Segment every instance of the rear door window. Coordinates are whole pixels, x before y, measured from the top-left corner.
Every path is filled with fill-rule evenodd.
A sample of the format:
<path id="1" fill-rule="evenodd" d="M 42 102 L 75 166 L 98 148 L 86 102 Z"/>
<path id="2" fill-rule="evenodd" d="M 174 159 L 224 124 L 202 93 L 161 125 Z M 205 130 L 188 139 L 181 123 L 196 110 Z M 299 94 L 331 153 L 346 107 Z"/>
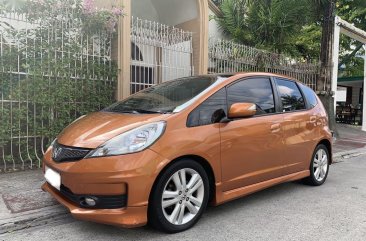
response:
<path id="1" fill-rule="evenodd" d="M 281 99 L 282 103 L 283 112 L 288 112 L 302 110 L 306 109 L 305 101 L 296 83 L 293 81 L 281 79 L 276 79 L 276 83 L 278 88 L 278 92 Z"/>

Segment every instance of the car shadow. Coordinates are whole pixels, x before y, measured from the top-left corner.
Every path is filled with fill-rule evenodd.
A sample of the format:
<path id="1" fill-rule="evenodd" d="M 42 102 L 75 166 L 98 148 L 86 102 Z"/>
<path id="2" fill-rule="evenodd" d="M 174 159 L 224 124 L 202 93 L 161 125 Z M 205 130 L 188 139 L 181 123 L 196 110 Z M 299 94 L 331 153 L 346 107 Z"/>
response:
<path id="1" fill-rule="evenodd" d="M 226 216 L 229 221 L 231 216 L 235 217 L 238 212 L 243 212 L 252 208 L 258 208 L 258 206 L 275 202 L 282 199 L 285 195 L 290 193 L 295 196 L 297 192 L 302 192 L 306 189 L 312 188 L 314 187 L 306 186 L 299 182 L 291 182 L 278 185 L 258 192 L 226 203 L 215 207 L 209 206 L 200 220 L 195 227 L 182 233 L 169 235 L 168 237 L 185 237 L 193 235 L 197 235 L 197 230 L 200 230 L 200 233 L 204 233 L 206 229 L 209 233 L 217 224 L 217 220 L 221 220 Z M 135 240 L 142 239 L 148 235 L 149 239 L 158 240 L 169 240 L 166 235 L 166 234 L 147 226 L 131 229 L 125 229 L 101 224 L 87 223 L 84 228 L 85 232 L 89 230 L 92 232 L 98 229 L 98 235 L 111 237 L 115 235 L 123 238 L 127 240 Z"/>

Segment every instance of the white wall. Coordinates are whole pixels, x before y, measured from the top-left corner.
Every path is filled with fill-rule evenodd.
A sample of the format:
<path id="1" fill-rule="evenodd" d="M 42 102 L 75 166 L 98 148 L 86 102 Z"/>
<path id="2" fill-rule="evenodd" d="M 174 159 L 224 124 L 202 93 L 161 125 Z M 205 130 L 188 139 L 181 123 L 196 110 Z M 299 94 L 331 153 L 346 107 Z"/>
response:
<path id="1" fill-rule="evenodd" d="M 219 25 L 214 19 L 210 19 L 209 22 L 209 38 L 214 38 L 225 39 L 227 38 L 221 29 L 220 29 Z M 209 16 L 215 16 L 215 14 L 210 8 L 209 11 Z"/>
<path id="2" fill-rule="evenodd" d="M 346 102 L 347 96 L 347 88 L 345 87 L 337 87 L 336 98 L 336 102 Z"/>
<path id="3" fill-rule="evenodd" d="M 172 26 L 194 19 L 198 17 L 198 9 L 197 0 L 132 0 L 132 16 L 137 17 L 148 20 L 156 21 L 160 23 Z"/>
<path id="4" fill-rule="evenodd" d="M 131 1 L 132 7 L 132 16 L 147 20 L 155 21 L 160 22 L 159 16 L 157 11 L 153 3 L 152 4 L 152 0 L 133 0 Z"/>
<path id="5" fill-rule="evenodd" d="M 173 26 L 197 18 L 198 16 L 198 7 L 197 0 L 151 0 L 158 12 L 161 23 Z"/>

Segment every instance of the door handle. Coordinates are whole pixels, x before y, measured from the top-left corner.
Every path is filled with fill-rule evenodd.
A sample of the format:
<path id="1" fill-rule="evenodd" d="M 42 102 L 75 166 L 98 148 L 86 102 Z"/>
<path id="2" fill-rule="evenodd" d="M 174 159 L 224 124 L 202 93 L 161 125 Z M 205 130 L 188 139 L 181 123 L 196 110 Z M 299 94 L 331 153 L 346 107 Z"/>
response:
<path id="1" fill-rule="evenodd" d="M 272 133 L 274 133 L 279 132 L 281 127 L 280 123 L 274 123 L 276 124 L 272 124 L 270 128 Z"/>
<path id="2" fill-rule="evenodd" d="M 310 119 L 310 123 L 315 123 L 317 121 L 317 117 L 315 116 L 311 116 Z"/>

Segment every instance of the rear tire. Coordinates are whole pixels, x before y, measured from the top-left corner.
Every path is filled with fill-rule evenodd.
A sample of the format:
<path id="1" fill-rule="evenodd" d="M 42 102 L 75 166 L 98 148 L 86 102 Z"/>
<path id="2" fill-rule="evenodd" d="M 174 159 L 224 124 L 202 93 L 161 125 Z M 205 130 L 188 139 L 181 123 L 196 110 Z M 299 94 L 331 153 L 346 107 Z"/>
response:
<path id="1" fill-rule="evenodd" d="M 168 233 L 174 233 L 181 232 L 190 228 L 199 220 L 207 206 L 209 195 L 209 180 L 204 168 L 198 163 L 190 159 L 181 159 L 170 166 L 160 175 L 154 186 L 149 200 L 148 217 L 149 224 L 155 228 Z"/>
<path id="2" fill-rule="evenodd" d="M 329 172 L 329 161 L 330 159 L 329 152 L 326 146 L 322 144 L 319 144 L 316 148 L 313 154 L 310 166 L 310 176 L 304 179 L 305 184 L 306 184 L 314 186 L 319 186 L 323 184 L 326 180 Z"/>

